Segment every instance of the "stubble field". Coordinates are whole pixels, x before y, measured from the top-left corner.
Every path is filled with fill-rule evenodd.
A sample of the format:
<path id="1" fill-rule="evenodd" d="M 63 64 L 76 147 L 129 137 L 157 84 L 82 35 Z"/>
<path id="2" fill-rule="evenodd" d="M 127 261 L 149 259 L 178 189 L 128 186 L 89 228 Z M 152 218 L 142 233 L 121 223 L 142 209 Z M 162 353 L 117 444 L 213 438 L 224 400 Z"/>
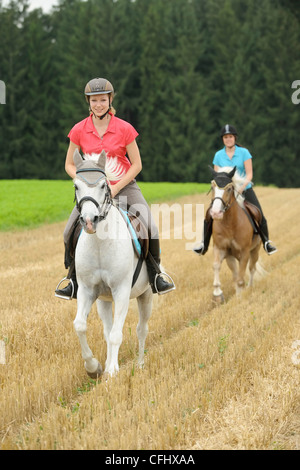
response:
<path id="1" fill-rule="evenodd" d="M 165 296 L 156 297 L 146 345 L 144 370 L 136 368 L 137 339 L 135 332 L 137 321 L 137 306 L 132 300 L 123 331 L 124 336 L 120 351 L 120 372 L 116 378 L 96 383 L 86 377 L 79 344 L 73 325 L 76 312 L 76 301 L 69 302 L 54 298 L 54 289 L 64 273 L 62 233 L 65 223 L 53 224 L 29 231 L 0 233 L 1 268 L 0 273 L 0 342 L 2 363 L 0 367 L 0 449 L 51 449 L 151 450 L 250 449 L 300 449 L 300 391 L 299 384 L 300 362 L 300 272 L 300 189 L 255 188 L 269 223 L 271 238 L 278 247 L 278 253 L 269 257 L 261 250 L 261 261 L 268 274 L 255 282 L 254 287 L 236 298 L 227 266 L 223 264 L 221 276 L 226 303 L 216 308 L 212 303 L 212 247 L 205 257 L 198 257 L 186 248 L 186 239 L 161 240 L 163 264 L 176 282 L 177 290 Z M 89 318 L 88 340 L 95 355 L 104 366 L 106 350 L 101 324 L 94 305 Z M 181 198 L 178 204 L 208 204 L 208 196 L 200 195 Z"/>

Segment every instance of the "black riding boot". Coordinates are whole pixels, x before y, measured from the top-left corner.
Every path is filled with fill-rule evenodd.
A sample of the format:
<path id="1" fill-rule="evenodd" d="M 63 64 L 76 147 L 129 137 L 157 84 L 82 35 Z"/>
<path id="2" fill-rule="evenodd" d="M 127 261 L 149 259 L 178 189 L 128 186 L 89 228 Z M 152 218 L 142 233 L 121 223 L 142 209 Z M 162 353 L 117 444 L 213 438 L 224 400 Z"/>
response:
<path id="1" fill-rule="evenodd" d="M 148 255 L 146 259 L 146 264 L 150 283 L 153 293 L 163 294 L 175 289 L 175 285 L 172 279 L 166 274 L 161 272 L 160 267 L 160 250 L 159 239 L 149 239 L 149 251 Z M 162 275 L 167 276 L 172 282 L 168 282 L 164 279 Z"/>
<path id="2" fill-rule="evenodd" d="M 277 252 L 277 248 L 270 243 L 269 236 L 268 227 L 266 218 L 264 216 L 261 206 L 255 193 L 253 189 L 254 188 L 248 188 L 244 193 L 245 199 L 256 206 L 260 211 L 262 215 L 262 219 L 259 227 L 258 228 L 258 232 L 260 236 L 263 243 L 263 246 L 267 254 L 270 255 Z"/>
<path id="3" fill-rule="evenodd" d="M 206 218 L 204 219 L 203 230 L 203 239 L 201 243 L 197 246 L 193 248 L 193 250 L 196 254 L 203 255 L 207 252 L 209 245 L 212 233 L 212 219 L 211 217 L 206 215 Z"/>
<path id="4" fill-rule="evenodd" d="M 68 275 L 60 281 L 55 291 L 55 296 L 63 299 L 70 300 L 77 298 L 77 294 L 78 286 L 76 277 L 75 264 L 74 256 L 70 253 L 70 244 L 65 244 L 65 259 L 64 261 L 66 269 L 70 268 L 69 269 Z M 62 282 L 68 280 L 70 280 L 69 284 L 62 289 L 58 289 L 62 283 Z"/>
<path id="5" fill-rule="evenodd" d="M 75 267 L 74 269 L 71 276 L 72 277 L 67 277 L 62 280 L 58 285 L 55 291 L 55 296 L 64 299 L 68 300 L 77 299 L 77 294 L 78 286 L 76 276 Z M 65 280 L 66 280 L 69 279 L 70 281 L 68 285 L 64 288 L 63 289 L 59 289 L 60 284 Z"/>
<path id="6" fill-rule="evenodd" d="M 269 236 L 267 222 L 265 218 L 263 216 L 263 219 L 259 228 L 259 232 L 261 239 L 263 243 L 263 246 L 265 250 L 268 255 L 271 255 L 277 252 L 277 248 L 270 243 L 273 243 L 269 240 Z"/>

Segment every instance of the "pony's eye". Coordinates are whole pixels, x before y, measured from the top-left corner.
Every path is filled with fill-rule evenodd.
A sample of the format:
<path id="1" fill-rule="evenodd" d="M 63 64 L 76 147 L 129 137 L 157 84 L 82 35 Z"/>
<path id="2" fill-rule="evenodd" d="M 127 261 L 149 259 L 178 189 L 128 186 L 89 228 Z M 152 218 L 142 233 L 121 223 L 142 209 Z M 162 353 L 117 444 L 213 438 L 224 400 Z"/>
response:
<path id="1" fill-rule="evenodd" d="M 78 187 L 75 183 L 74 185 L 75 191 L 78 190 Z"/>

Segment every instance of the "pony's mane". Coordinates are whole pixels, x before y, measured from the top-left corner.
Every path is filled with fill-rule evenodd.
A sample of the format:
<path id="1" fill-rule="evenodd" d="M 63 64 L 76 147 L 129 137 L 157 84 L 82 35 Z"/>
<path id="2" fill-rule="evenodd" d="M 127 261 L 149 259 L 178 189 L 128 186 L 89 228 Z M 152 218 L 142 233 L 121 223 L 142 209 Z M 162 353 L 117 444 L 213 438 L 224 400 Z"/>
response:
<path id="1" fill-rule="evenodd" d="M 239 192 L 239 189 L 244 183 L 246 179 L 246 176 L 242 176 L 236 169 L 234 176 L 232 177 L 232 181 L 234 185 L 235 195 L 235 196 L 242 207 L 243 204 L 244 198 Z M 233 167 L 220 167 L 217 172 L 223 172 L 228 173 L 233 170 Z M 236 197 L 239 195 L 241 197 Z"/>
<path id="2" fill-rule="evenodd" d="M 121 164 L 119 162 L 117 157 L 111 157 L 106 154 L 106 161 L 105 168 L 104 170 L 109 181 L 116 181 L 120 179 L 125 174 L 125 170 L 123 169 Z M 99 154 L 93 153 L 91 154 L 84 154 L 84 159 L 87 160 L 92 161 L 97 163 L 99 158 Z"/>

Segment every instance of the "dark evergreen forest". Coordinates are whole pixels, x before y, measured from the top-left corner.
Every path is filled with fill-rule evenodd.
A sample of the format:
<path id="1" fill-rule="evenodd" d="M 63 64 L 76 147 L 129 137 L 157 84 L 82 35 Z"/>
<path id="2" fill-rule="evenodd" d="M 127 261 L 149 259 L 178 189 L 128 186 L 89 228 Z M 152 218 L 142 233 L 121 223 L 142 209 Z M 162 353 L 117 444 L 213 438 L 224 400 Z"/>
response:
<path id="1" fill-rule="evenodd" d="M 47 15 L 41 9 L 29 11 L 27 0 L 13 1 L 5 8 L 0 0 L 0 80 L 5 83 L 6 104 L 0 104 L 0 179 L 34 178 L 45 179 L 65 179 L 64 162 L 68 143 L 67 134 L 74 124 L 89 115 L 83 92 L 86 81 L 98 76 L 107 78 L 113 83 L 116 93 L 114 104 L 118 116 L 132 123 L 140 134 L 138 140 L 144 168 L 139 179 L 146 181 L 186 181 L 208 182 L 210 178 L 209 170 L 214 154 L 222 146 L 218 131 L 226 122 L 235 125 L 239 133 L 239 143 L 249 149 L 253 156 L 255 184 L 273 184 L 283 188 L 300 186 L 300 152 L 299 141 L 300 119 L 300 18 L 299 0 L 64 0 Z"/>

